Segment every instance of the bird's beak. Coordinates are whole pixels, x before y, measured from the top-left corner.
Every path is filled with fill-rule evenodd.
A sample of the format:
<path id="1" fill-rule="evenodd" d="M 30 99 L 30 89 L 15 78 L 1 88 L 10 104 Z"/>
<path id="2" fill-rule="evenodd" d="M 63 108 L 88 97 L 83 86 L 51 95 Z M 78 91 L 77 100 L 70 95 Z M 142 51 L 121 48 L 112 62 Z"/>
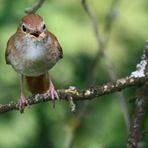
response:
<path id="1" fill-rule="evenodd" d="M 36 31 L 38 32 L 31 32 L 30 35 L 32 37 L 39 41 L 40 41 L 40 40 L 44 33 L 42 32 Z"/>

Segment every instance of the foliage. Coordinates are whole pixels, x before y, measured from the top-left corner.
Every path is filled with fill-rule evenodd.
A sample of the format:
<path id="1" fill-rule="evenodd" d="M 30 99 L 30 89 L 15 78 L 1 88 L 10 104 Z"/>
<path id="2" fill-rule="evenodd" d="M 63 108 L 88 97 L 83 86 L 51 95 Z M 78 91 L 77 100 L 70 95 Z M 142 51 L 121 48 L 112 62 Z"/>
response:
<path id="1" fill-rule="evenodd" d="M 73 136 L 73 131 L 79 124 L 81 121 L 81 125 L 77 131 L 74 146 L 74 148 L 80 148 L 84 147 L 89 148 L 96 148 L 125 147 L 127 140 L 127 130 L 125 126 L 119 103 L 115 95 L 109 95 L 96 100 L 90 101 L 85 116 L 80 120 L 76 113 L 81 109 L 82 103 L 78 102 L 77 106 L 77 110 L 75 114 L 71 113 L 68 103 L 60 101 L 56 103 L 56 107 L 54 110 L 51 104 L 47 103 L 42 104 L 26 109 L 24 115 L 14 111 L 0 116 L 0 128 L 1 134 L 0 143 L 0 147 L 5 148 L 14 148 L 19 147 L 23 148 L 44 147 L 67 148 Z M 51 71 L 56 88 L 63 88 L 72 85 L 81 88 L 86 87 L 85 83 L 88 71 L 91 70 L 91 63 L 98 50 L 94 35 L 91 26 L 89 19 L 82 7 L 80 1 L 70 0 L 72 1 L 62 0 L 48 0 L 43 5 L 38 12 L 44 18 L 47 28 L 56 35 L 64 50 L 64 59 L 59 62 Z M 148 38 L 147 19 L 148 9 L 148 2 L 145 0 L 137 0 L 131 1 L 125 0 L 123 1 L 119 1 L 115 10 L 115 16 L 106 50 L 107 54 L 113 63 L 117 72 L 118 77 L 126 76 L 135 69 L 135 65 L 139 62 L 139 58 L 142 54 L 145 40 Z M 21 18 L 24 14 L 24 10 L 35 2 L 35 0 L 22 1 L 16 0 L 0 0 L 0 30 L 1 34 L 0 39 L 0 69 L 1 73 L 0 78 L 0 102 L 5 103 L 19 97 L 19 77 L 10 66 L 6 65 L 4 57 L 7 40 L 16 30 Z M 93 9 L 99 21 L 99 28 L 101 32 L 101 37 L 105 38 L 106 17 L 111 6 L 112 0 L 105 1 L 101 0 L 89 0 L 88 2 Z M 95 84 L 106 82 L 109 78 L 104 64 L 101 59 L 97 66 L 98 77 Z M 132 112 L 133 105 L 128 102 L 128 98 L 132 96 L 133 90 L 129 89 L 124 91 L 130 111 Z M 145 141 L 142 142 L 145 148 L 148 146 L 148 137 L 145 137 Z M 146 124 L 144 128 L 148 128 Z"/>

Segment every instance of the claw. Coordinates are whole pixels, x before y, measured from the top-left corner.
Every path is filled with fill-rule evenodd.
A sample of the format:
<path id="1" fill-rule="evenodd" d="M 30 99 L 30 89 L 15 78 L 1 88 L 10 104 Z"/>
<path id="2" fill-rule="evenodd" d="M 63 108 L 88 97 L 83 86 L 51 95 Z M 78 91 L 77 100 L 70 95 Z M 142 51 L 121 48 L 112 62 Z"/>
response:
<path id="1" fill-rule="evenodd" d="M 49 88 L 45 94 L 44 92 L 44 97 L 46 97 L 50 96 L 52 100 L 53 106 L 54 109 L 55 107 L 55 100 L 59 100 L 59 98 L 58 94 L 53 85 L 51 81 L 50 82 Z"/>
<path id="2" fill-rule="evenodd" d="M 23 95 L 21 95 L 20 99 L 18 105 L 19 103 L 19 109 L 21 113 L 23 113 L 25 108 L 28 104 L 28 101 L 27 101 L 25 96 Z"/>

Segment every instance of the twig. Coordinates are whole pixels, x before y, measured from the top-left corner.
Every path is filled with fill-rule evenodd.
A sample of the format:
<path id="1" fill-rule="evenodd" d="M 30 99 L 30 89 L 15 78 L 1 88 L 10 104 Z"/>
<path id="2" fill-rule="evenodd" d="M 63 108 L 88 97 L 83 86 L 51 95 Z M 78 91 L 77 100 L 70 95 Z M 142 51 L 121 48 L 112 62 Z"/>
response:
<path id="1" fill-rule="evenodd" d="M 86 86 L 90 86 L 90 84 L 93 84 L 96 80 L 96 74 L 98 78 L 98 73 L 96 71 L 97 66 L 101 58 L 104 53 L 105 52 L 101 52 L 106 49 L 105 48 L 107 44 L 111 30 L 111 28 L 113 20 L 113 15 L 112 15 L 115 8 L 115 6 L 118 0 L 113 0 L 113 2 L 108 14 L 107 17 L 108 18 L 110 19 L 106 19 L 105 29 L 104 31 L 106 34 L 105 42 L 104 43 L 100 37 L 99 30 L 99 24 L 92 10 L 88 5 L 85 0 L 82 0 L 82 5 L 84 8 L 84 9 L 88 15 L 91 23 L 92 24 L 92 28 L 97 42 L 98 47 L 98 51 L 91 64 L 90 69 L 87 73 L 86 80 Z M 89 103 L 90 102 L 86 101 L 81 105 L 81 108 L 77 114 L 77 117 L 78 115 L 80 121 L 79 124 L 80 124 L 83 117 L 87 111 L 87 110 Z M 73 131 L 73 136 L 70 142 L 68 147 L 71 148 L 73 147 L 74 142 L 76 138 L 77 130 L 79 130 L 78 125 Z"/>
<path id="2" fill-rule="evenodd" d="M 118 17 L 118 7 L 117 6 L 120 0 L 113 0 L 109 11 L 106 17 L 106 19 L 104 27 L 104 35 L 105 33 L 104 42 L 105 46 L 103 47 L 106 47 L 109 40 L 109 39 L 111 32 L 114 20 Z"/>
<path id="3" fill-rule="evenodd" d="M 95 75 L 95 70 L 97 66 L 97 63 L 99 63 L 99 61 L 103 56 L 103 58 L 107 58 L 108 61 L 110 62 L 108 58 L 106 56 L 105 52 L 103 51 L 105 51 L 105 47 L 107 43 L 111 29 L 112 24 L 113 20 L 111 19 L 115 18 L 113 16 L 113 12 L 111 11 L 115 11 L 114 8 L 116 4 L 118 1 L 119 0 L 114 0 L 112 3 L 112 4 L 111 8 L 107 16 L 107 18 L 110 18 L 106 20 L 108 21 L 107 22 L 105 26 L 105 30 L 104 31 L 108 33 L 108 34 L 104 42 L 103 41 L 100 36 L 99 29 L 99 22 L 96 18 L 92 10 L 87 3 L 86 0 L 82 0 L 82 5 L 84 8 L 90 19 L 91 24 L 92 22 L 92 27 L 95 35 L 99 51 L 98 49 L 98 51 L 93 61 L 92 60 L 91 70 L 89 72 L 86 81 L 87 79 L 87 83 L 88 85 L 93 82 L 91 81 L 95 79 L 94 73 Z M 111 79 L 113 76 L 113 74 L 111 74 Z M 111 67 L 110 64 L 105 64 L 108 65 Z M 106 61 L 106 59 L 104 60 Z M 112 73 L 111 71 L 110 73 Z"/>
<path id="4" fill-rule="evenodd" d="M 84 9 L 88 15 L 90 19 L 90 21 L 92 24 L 92 28 L 94 32 L 97 43 L 98 46 L 100 50 L 98 50 L 98 53 L 97 53 L 95 58 L 94 59 L 92 63 L 90 72 L 88 73 L 87 80 L 86 79 L 87 84 L 93 83 L 92 82 L 93 78 L 94 80 L 94 73 L 96 64 L 97 66 L 98 61 L 104 53 L 103 51 L 104 49 L 104 45 L 101 39 L 100 38 L 98 27 L 98 23 L 96 18 L 91 9 L 88 5 L 86 1 L 87 0 L 82 0 L 82 5 L 84 8 Z M 91 77 L 91 81 L 90 79 Z"/>
<path id="5" fill-rule="evenodd" d="M 94 32 L 98 46 L 99 49 L 97 54 L 93 62 L 91 68 L 92 66 L 92 69 L 89 74 L 87 79 L 88 83 L 90 83 L 89 78 L 92 77 L 93 79 L 94 75 L 93 74 L 95 69 L 95 65 L 99 62 L 98 61 L 102 55 L 102 59 L 103 58 L 107 68 L 107 70 L 109 74 L 110 79 L 113 80 L 117 79 L 117 78 L 113 65 L 112 66 L 111 62 L 107 56 L 105 52 L 105 47 L 104 47 L 105 45 L 103 41 L 100 36 L 98 27 L 98 23 L 97 23 L 95 15 L 94 16 L 93 12 L 89 6 L 86 0 L 82 0 L 82 4 L 91 21 L 93 30 L 94 30 Z M 128 110 L 124 96 L 122 92 L 119 92 L 116 94 L 119 99 L 120 107 L 121 105 L 121 110 L 123 114 L 125 123 L 127 127 L 128 130 L 129 128 L 129 123 L 130 123 L 129 119 L 129 115 Z M 117 0 L 114 1 L 117 2 Z"/>
<path id="6" fill-rule="evenodd" d="M 70 105 L 71 111 L 71 112 L 75 112 L 76 106 L 76 104 L 74 102 L 72 97 L 69 97 L 69 101 L 68 99 Z"/>
<path id="7" fill-rule="evenodd" d="M 105 95 L 119 91 L 120 91 L 123 89 L 133 86 L 137 86 L 141 85 L 145 83 L 147 79 L 145 77 L 137 78 L 132 77 L 128 76 L 130 77 L 124 77 L 126 78 L 119 79 L 115 81 L 107 83 L 103 85 L 99 85 L 93 86 L 89 88 L 84 90 L 80 90 L 75 88 L 74 90 L 69 88 L 70 89 L 63 89 L 57 90 L 60 98 L 60 100 L 69 100 L 69 97 L 73 98 L 73 101 L 81 101 L 94 99 L 94 98 Z M 38 94 L 37 95 L 28 97 L 28 103 L 30 106 L 36 104 L 43 102 L 50 101 L 51 101 L 51 99 L 50 97 L 46 98 L 44 98 L 44 95 Z M 2 105 L 0 105 L 0 113 L 4 113 L 13 110 L 18 110 L 18 103 L 14 102 L 10 102 L 10 103 Z"/>
<path id="8" fill-rule="evenodd" d="M 42 6 L 45 1 L 46 0 L 39 0 L 34 4 L 32 5 L 34 6 L 27 8 L 26 7 L 25 13 L 29 14 L 34 13 Z"/>

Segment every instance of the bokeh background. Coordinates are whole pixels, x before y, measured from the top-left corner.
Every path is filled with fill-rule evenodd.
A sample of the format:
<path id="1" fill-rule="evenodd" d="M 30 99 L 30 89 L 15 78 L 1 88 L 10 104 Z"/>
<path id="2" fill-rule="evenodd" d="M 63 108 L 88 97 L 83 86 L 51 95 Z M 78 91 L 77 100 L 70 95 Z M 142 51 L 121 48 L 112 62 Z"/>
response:
<path id="1" fill-rule="evenodd" d="M 13 111 L 0 115 L 0 148 L 78 148 L 122 148 L 126 147 L 127 139 L 128 136 L 120 105 L 116 95 L 112 94 L 111 95 L 103 96 L 97 99 L 90 100 L 84 113 L 80 118 L 79 113 L 84 102 L 78 102 L 77 104 L 76 113 L 71 113 L 68 102 L 64 101 L 58 101 L 54 110 L 51 103 L 51 102 L 32 106 L 26 109 L 24 114 L 21 114 L 17 111 Z M 92 62 L 98 51 L 98 48 L 91 24 L 90 20 L 83 8 L 80 0 L 46 0 L 46 1 L 37 13 L 43 17 L 49 30 L 56 35 L 64 51 L 64 57 L 51 71 L 54 83 L 57 88 L 66 88 L 72 85 L 82 89 L 88 87 L 86 84 L 88 79 L 88 75 L 91 70 Z M 113 0 L 88 0 L 88 2 L 93 11 L 96 16 L 98 23 L 98 27 L 100 31 L 100 37 L 105 40 L 107 37 L 106 53 L 113 64 L 118 77 L 124 77 L 130 74 L 135 68 L 143 52 L 145 42 L 148 38 L 148 0 L 118 0 L 112 12 L 110 12 L 113 2 Z M 5 64 L 5 50 L 7 41 L 11 35 L 15 32 L 20 21 L 21 17 L 25 15 L 24 10 L 33 4 L 37 0 L 1 0 L 0 3 L 0 72 L 0 103 L 2 104 L 11 101 L 17 101 L 20 93 L 19 76 L 10 66 Z M 100 59 L 96 66 L 96 76 L 95 84 L 102 84 L 109 81 L 109 76 L 103 59 Z M 131 88 L 123 91 L 126 98 L 127 105 L 131 116 L 135 105 L 129 102 L 129 98 L 133 96 L 136 88 Z M 146 135 L 140 145 L 145 148 L 148 147 L 148 138 Z M 108 23 L 110 14 L 111 14 L 112 23 L 110 31 L 108 33 Z M 148 128 L 147 121 L 145 121 L 145 129 Z"/>

